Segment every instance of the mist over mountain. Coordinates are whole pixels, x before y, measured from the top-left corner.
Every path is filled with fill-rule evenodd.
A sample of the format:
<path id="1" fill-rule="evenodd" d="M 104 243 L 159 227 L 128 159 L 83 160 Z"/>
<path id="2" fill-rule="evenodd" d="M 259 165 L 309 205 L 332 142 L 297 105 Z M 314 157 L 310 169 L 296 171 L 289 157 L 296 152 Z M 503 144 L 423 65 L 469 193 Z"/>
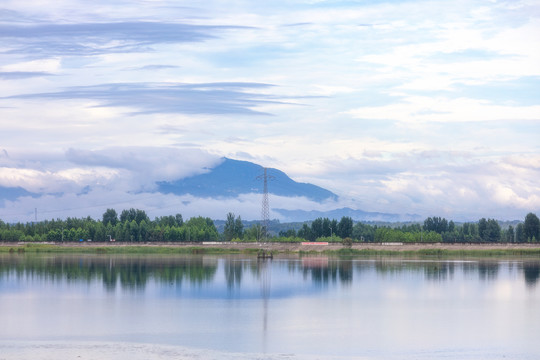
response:
<path id="1" fill-rule="evenodd" d="M 105 186 L 101 186 L 91 178 L 77 186 L 58 187 L 63 191 L 52 192 L 51 189 L 37 191 L 21 186 L 0 186 L 0 209 L 4 207 L 4 213 L 15 215 L 0 217 L 14 221 L 21 216 L 34 216 L 33 210 L 38 208 L 38 213 L 46 213 L 45 217 L 50 216 L 68 217 L 89 216 L 99 218 L 106 208 L 115 208 L 119 211 L 129 207 L 135 207 L 146 210 L 153 215 L 166 215 L 167 208 L 187 216 L 208 216 L 215 219 L 223 219 L 228 212 L 232 212 L 246 219 L 256 220 L 260 217 L 261 197 L 264 190 L 264 166 L 250 162 L 223 158 L 215 165 L 201 168 L 204 173 L 167 181 L 154 180 L 157 187 L 149 191 L 139 191 L 127 181 L 125 190 L 117 193 Z M 295 181 L 282 171 L 274 168 L 267 168 L 268 191 L 270 195 L 271 218 L 284 222 L 300 222 L 313 220 L 319 217 L 325 217 L 336 219 L 347 216 L 356 221 L 377 221 L 390 222 L 419 220 L 420 216 L 365 211 L 346 207 L 336 194 L 319 186 Z M 160 199 L 161 206 L 147 205 L 148 200 Z M 134 178 L 143 174 L 137 171 L 125 172 Z M 116 184 L 113 178 L 109 184 Z M 126 196 L 133 200 L 126 202 Z"/>
<path id="2" fill-rule="evenodd" d="M 263 193 L 264 183 L 263 178 L 264 168 L 255 163 L 224 158 L 223 162 L 214 168 L 208 169 L 207 173 L 169 182 L 158 182 L 158 191 L 162 193 L 180 195 L 189 194 L 199 197 L 235 197 L 241 194 L 254 193 Z M 269 193 L 287 197 L 305 197 L 314 201 L 321 202 L 328 199 L 337 200 L 338 196 L 330 191 L 318 186 L 307 183 L 300 183 L 293 180 L 283 172 L 277 169 L 267 168 Z"/>

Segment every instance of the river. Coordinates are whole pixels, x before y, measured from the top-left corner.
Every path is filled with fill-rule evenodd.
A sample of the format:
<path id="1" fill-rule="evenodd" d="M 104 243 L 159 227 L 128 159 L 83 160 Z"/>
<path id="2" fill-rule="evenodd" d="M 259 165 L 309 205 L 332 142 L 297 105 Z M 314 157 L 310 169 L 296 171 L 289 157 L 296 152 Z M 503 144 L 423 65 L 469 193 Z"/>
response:
<path id="1" fill-rule="evenodd" d="M 424 359 L 540 359 L 540 260 L 507 259 L 488 260 L 376 258 L 344 259 L 323 257 L 284 257 L 261 261 L 249 256 L 214 256 L 40 255 L 6 254 L 0 256 L 0 360 L 15 360 L 32 358 L 49 359 Z"/>

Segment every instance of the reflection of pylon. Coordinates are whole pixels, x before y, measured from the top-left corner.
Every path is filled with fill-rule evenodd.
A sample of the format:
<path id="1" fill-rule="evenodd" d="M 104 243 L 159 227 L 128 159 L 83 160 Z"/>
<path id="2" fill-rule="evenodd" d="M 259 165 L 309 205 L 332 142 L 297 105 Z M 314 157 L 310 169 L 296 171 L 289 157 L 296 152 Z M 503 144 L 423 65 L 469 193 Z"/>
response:
<path id="1" fill-rule="evenodd" d="M 262 241 L 266 243 L 267 237 L 269 218 L 269 208 L 268 185 L 268 181 L 267 168 L 264 168 L 264 173 L 263 184 L 264 182 L 263 190 L 262 211 L 261 215 L 262 219 Z"/>

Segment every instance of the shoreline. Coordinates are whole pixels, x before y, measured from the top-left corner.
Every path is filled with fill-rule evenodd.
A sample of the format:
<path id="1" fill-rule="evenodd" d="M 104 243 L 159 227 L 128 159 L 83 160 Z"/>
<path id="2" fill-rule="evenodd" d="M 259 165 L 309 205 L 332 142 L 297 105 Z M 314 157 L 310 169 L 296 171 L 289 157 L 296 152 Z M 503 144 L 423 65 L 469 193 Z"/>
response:
<path id="1" fill-rule="evenodd" d="M 274 254 L 321 254 L 351 256 L 388 255 L 450 256 L 517 256 L 540 257 L 540 244 L 522 243 L 524 244 L 506 243 L 487 244 L 483 243 L 427 243 L 423 244 L 413 243 L 355 243 L 351 246 L 346 246 L 339 243 L 318 244 L 286 243 L 232 243 L 224 242 L 202 243 L 93 243 L 86 242 L 82 243 L 9 243 L 1 242 L 0 247 L 0 253 L 85 253 L 108 254 L 237 254 L 255 255 L 261 248 Z"/>

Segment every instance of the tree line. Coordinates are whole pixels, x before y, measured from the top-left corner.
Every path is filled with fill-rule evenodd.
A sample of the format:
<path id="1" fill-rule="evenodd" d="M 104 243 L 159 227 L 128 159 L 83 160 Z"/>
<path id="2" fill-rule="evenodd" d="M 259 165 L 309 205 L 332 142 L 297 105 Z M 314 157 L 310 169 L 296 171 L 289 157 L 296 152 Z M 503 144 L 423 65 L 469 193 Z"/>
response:
<path id="1" fill-rule="evenodd" d="M 220 237 L 212 219 L 205 217 L 194 217 L 185 222 L 181 214 L 157 217 L 153 221 L 149 219 L 145 210 L 133 209 L 123 210 L 119 216 L 114 209 L 107 209 L 100 220 L 95 220 L 90 217 L 84 218 L 70 218 L 28 223 L 6 224 L 0 220 L 0 241 L 39 241 L 56 242 L 93 241 L 102 242 L 109 241 L 132 242 L 173 242 L 184 241 L 188 242 L 215 241 Z"/>
<path id="2" fill-rule="evenodd" d="M 330 241 L 337 242 L 345 239 L 349 242 L 424 242 L 471 243 L 484 242 L 489 243 L 502 242 L 519 243 L 540 241 L 540 220 L 534 213 L 527 214 L 523 222 L 503 229 L 495 219 L 481 219 L 477 222 L 469 222 L 458 224 L 441 217 L 428 217 L 422 224 L 418 223 L 405 224 L 400 226 L 374 225 L 360 222 L 354 223 L 351 217 L 343 217 L 339 220 L 320 217 L 310 222 L 303 223 L 299 229 L 282 230 L 276 233 L 269 229 L 264 229 L 257 222 L 246 229 L 240 216 L 228 212 L 222 233 L 218 232 L 213 220 L 207 217 L 193 217 L 185 222 L 181 214 L 157 217 L 151 221 L 144 210 L 131 208 L 124 210 L 119 214 L 113 209 L 107 209 L 100 220 L 95 220 L 90 217 L 49 220 L 38 222 L 9 224 L 0 220 L 0 241 L 16 242 L 20 241 L 35 242 L 117 241 L 122 242 L 191 242 L 214 241 L 259 241 L 264 231 L 268 230 L 270 241 L 294 242 L 303 241 Z"/>

